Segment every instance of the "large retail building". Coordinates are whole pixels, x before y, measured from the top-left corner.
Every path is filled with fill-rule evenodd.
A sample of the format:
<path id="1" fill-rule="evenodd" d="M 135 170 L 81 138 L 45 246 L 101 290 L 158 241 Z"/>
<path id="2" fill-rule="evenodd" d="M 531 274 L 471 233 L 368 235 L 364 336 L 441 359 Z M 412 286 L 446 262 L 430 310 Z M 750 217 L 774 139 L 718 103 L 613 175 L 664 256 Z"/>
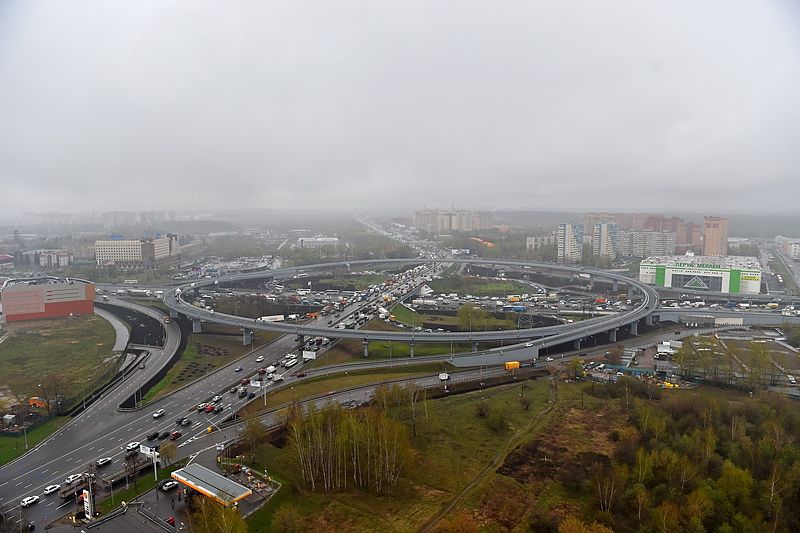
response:
<path id="1" fill-rule="evenodd" d="M 0 290 L 0 302 L 5 320 L 9 322 L 80 315 L 93 314 L 94 310 L 95 284 L 86 281 L 68 278 L 41 277 L 39 278 L 9 279 L 5 282 Z"/>
<path id="2" fill-rule="evenodd" d="M 649 257 L 640 263 L 640 281 L 656 286 L 736 294 L 759 294 L 761 287 L 761 270 L 759 260 L 753 257 L 728 256 L 722 257 L 700 256 L 669 256 L 665 257 Z"/>

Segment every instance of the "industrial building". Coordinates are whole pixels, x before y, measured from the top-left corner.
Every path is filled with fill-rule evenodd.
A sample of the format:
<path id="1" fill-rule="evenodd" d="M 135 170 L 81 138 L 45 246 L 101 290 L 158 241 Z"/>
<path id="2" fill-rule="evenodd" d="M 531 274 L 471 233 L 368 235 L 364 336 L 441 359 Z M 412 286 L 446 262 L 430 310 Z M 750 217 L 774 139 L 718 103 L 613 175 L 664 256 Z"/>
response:
<path id="1" fill-rule="evenodd" d="M 73 262 L 73 256 L 69 251 L 62 249 L 38 249 L 34 250 L 28 250 L 16 253 L 16 262 L 18 266 L 32 266 L 39 267 L 43 269 L 55 269 L 67 267 Z"/>
<path id="2" fill-rule="evenodd" d="M 36 278 L 7 279 L 0 290 L 0 302 L 5 320 L 11 322 L 79 315 L 93 314 L 94 310 L 95 284 L 87 281 L 69 278 L 45 277 Z"/>
<path id="3" fill-rule="evenodd" d="M 95 261 L 98 266 L 113 266 L 124 270 L 153 269 L 174 265 L 178 259 L 178 244 L 177 235 L 168 234 L 164 236 L 158 236 L 154 238 L 138 239 L 130 239 L 114 238 L 107 240 L 99 240 L 95 242 Z"/>
<path id="4" fill-rule="evenodd" d="M 304 237 L 298 238 L 296 245 L 297 248 L 308 249 L 316 249 L 339 246 L 340 240 L 336 237 L 313 236 L 315 237 Z"/>
<path id="5" fill-rule="evenodd" d="M 761 287 L 761 270 L 759 260 L 753 257 L 735 256 L 720 257 L 687 255 L 683 256 L 653 257 L 643 260 L 640 265 L 639 281 L 656 286 L 720 292 L 734 294 L 759 294 Z"/>

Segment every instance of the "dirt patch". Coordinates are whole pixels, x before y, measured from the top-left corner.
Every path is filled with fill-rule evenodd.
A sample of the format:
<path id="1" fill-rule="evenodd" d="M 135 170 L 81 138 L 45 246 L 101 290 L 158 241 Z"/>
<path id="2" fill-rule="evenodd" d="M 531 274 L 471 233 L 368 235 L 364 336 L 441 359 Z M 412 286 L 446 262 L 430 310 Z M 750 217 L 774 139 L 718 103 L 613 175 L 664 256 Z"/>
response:
<path id="1" fill-rule="evenodd" d="M 0 403 L 9 407 L 14 406 L 18 404 L 18 400 L 8 386 L 2 385 L 0 388 Z"/>
<path id="2" fill-rule="evenodd" d="M 547 480 L 557 480 L 569 485 L 573 485 L 586 477 L 593 464 L 597 463 L 609 465 L 612 452 L 611 432 L 624 426 L 624 418 L 621 412 L 611 406 L 598 410 L 584 410 L 576 408 L 569 408 L 553 418 L 553 423 L 543 433 L 546 437 L 522 445 L 512 452 L 498 470 L 499 474 L 511 477 L 523 483 L 532 483 Z"/>

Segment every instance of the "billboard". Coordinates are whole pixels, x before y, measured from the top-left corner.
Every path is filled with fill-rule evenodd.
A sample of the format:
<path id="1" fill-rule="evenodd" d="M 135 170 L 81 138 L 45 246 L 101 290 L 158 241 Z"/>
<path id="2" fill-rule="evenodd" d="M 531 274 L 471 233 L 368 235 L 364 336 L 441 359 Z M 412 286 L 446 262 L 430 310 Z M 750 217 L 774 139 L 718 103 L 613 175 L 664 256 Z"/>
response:
<path id="1" fill-rule="evenodd" d="M 315 360 L 316 358 L 316 353 L 317 352 L 304 350 L 302 353 L 302 357 L 304 361 L 307 360 Z"/>
<path id="2" fill-rule="evenodd" d="M 84 488 L 82 492 L 84 508 L 85 515 L 88 519 L 94 516 L 93 503 L 93 499 L 90 491 Z"/>

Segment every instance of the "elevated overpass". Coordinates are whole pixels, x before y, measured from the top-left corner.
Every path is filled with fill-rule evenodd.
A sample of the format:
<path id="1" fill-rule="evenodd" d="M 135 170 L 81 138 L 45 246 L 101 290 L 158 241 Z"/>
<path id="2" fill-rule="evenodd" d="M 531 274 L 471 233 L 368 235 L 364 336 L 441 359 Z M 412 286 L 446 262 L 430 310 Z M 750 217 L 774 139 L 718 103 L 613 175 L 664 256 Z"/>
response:
<path id="1" fill-rule="evenodd" d="M 619 328 L 630 326 L 632 334 L 637 334 L 639 321 L 644 320 L 651 324 L 651 314 L 659 305 L 658 293 L 652 287 L 618 273 L 576 266 L 497 259 L 450 259 L 443 261 L 439 259 L 414 258 L 407 259 L 371 260 L 344 262 L 335 262 L 286 268 L 262 272 L 237 274 L 185 284 L 165 294 L 162 300 L 172 313 L 186 316 L 199 326 L 202 321 L 240 327 L 246 332 L 250 330 L 264 330 L 300 336 L 323 336 L 331 338 L 359 339 L 366 343 L 381 340 L 411 343 L 470 342 L 474 345 L 479 342 L 508 342 L 512 344 L 533 339 L 533 347 L 545 347 L 573 341 L 579 343 L 580 339 L 607 331 L 613 340 Z M 401 265 L 443 262 L 461 264 L 515 267 L 564 272 L 571 275 L 609 280 L 618 290 L 620 284 L 626 285 L 631 296 L 640 295 L 641 302 L 631 310 L 609 316 L 598 317 L 573 324 L 511 330 L 456 332 L 402 332 L 343 329 L 295 324 L 263 322 L 250 318 L 215 312 L 193 306 L 184 299 L 187 295 L 205 288 L 261 278 L 286 279 L 317 271 L 335 268 L 374 265 Z"/>
<path id="2" fill-rule="evenodd" d="M 800 296 L 785 294 L 737 294 L 697 290 L 675 287 L 654 287 L 663 298 L 673 297 L 684 294 L 695 297 L 701 297 L 705 300 L 719 302 L 729 301 L 755 303 L 763 303 L 778 302 L 789 305 L 800 305 Z"/>

